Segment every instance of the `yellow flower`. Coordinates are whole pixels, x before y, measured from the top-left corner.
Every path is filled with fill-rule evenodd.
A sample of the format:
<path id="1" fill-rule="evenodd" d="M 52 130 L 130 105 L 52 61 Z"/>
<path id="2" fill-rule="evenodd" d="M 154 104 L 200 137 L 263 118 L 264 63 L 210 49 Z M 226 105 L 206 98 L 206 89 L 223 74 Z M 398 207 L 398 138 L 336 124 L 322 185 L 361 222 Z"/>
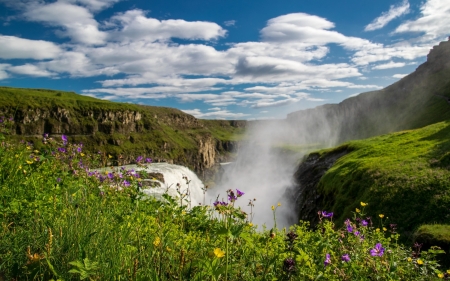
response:
<path id="1" fill-rule="evenodd" d="M 272 205 L 271 209 L 274 210 L 275 210 L 275 206 Z"/>
<path id="2" fill-rule="evenodd" d="M 251 223 L 247 224 L 251 227 L 253 226 L 253 223 Z"/>
<path id="3" fill-rule="evenodd" d="M 376 232 L 379 232 L 381 230 L 378 228 L 377 227 Z"/>
<path id="4" fill-rule="evenodd" d="M 113 155 L 112 157 L 109 153 L 108 158 L 113 158 Z"/>
<path id="5" fill-rule="evenodd" d="M 280 207 L 281 205 L 281 203 L 278 203 L 277 206 Z"/>
<path id="6" fill-rule="evenodd" d="M 80 154 L 82 157 L 86 155 L 84 153 L 80 153 Z"/>
<path id="7" fill-rule="evenodd" d="M 364 207 L 368 205 L 368 203 L 360 202 L 361 206 Z"/>
<path id="8" fill-rule="evenodd" d="M 19 156 L 20 155 L 16 154 L 15 157 L 18 158 Z"/>
<path id="9" fill-rule="evenodd" d="M 384 218 L 384 214 L 379 214 L 380 219 L 381 218 Z"/>
<path id="10" fill-rule="evenodd" d="M 187 213 L 184 211 L 182 211 L 182 215 L 185 215 Z"/>
<path id="11" fill-rule="evenodd" d="M 34 150 L 34 153 L 39 153 L 39 151 L 38 150 Z"/>
<path id="12" fill-rule="evenodd" d="M 387 231 L 388 230 L 384 227 L 383 226 L 383 231 Z"/>
<path id="13" fill-rule="evenodd" d="M 27 160 L 26 163 L 30 165 L 34 162 L 32 161 Z"/>
<path id="14" fill-rule="evenodd" d="M 410 262 L 412 261 L 412 258 L 410 257 L 408 257 L 407 261 Z"/>
<path id="15" fill-rule="evenodd" d="M 438 276 L 438 278 L 444 278 L 444 274 L 443 273 L 439 273 Z"/>
<path id="16" fill-rule="evenodd" d="M 224 251 L 223 251 L 219 248 L 215 248 L 214 250 L 214 254 L 217 258 L 221 258 L 224 257 L 225 253 Z"/>
<path id="17" fill-rule="evenodd" d="M 450 268 L 448 271 L 447 269 L 447 274 L 450 274 Z"/>
<path id="18" fill-rule="evenodd" d="M 31 150 L 31 147 L 29 146 L 25 147 L 28 149 L 26 150 Z"/>
<path id="19" fill-rule="evenodd" d="M 425 263 L 420 259 L 417 259 L 417 264 L 422 265 Z"/>
<path id="20" fill-rule="evenodd" d="M 18 169 L 22 169 L 22 167 L 23 166 L 19 165 Z"/>
<path id="21" fill-rule="evenodd" d="M 154 241 L 153 240 L 153 244 L 156 248 L 157 247 L 160 245 L 161 241 L 159 237 L 156 237 Z"/>
<path id="22" fill-rule="evenodd" d="M 359 213 L 360 211 L 360 209 L 356 208 L 356 212 Z"/>
<path id="23" fill-rule="evenodd" d="M 166 250 L 169 252 L 171 252 L 171 247 L 170 249 L 167 245 Z"/>

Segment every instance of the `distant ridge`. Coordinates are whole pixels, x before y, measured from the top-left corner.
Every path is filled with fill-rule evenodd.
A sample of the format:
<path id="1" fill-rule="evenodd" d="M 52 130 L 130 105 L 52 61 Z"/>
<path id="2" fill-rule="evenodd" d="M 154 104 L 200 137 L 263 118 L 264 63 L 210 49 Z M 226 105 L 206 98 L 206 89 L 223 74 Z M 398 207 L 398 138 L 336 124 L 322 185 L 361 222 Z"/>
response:
<path id="1" fill-rule="evenodd" d="M 307 132 L 321 131 L 330 133 L 318 136 L 314 134 L 306 138 L 306 142 L 330 142 L 334 144 L 353 139 L 360 139 L 402 130 L 418 128 L 445 120 L 450 119 L 450 106 L 448 102 L 450 98 L 450 40 L 434 46 L 427 57 L 427 61 L 421 65 L 412 73 L 403 78 L 399 81 L 381 90 L 368 92 L 347 99 L 338 104 L 328 104 L 311 109 L 302 110 L 288 114 L 287 121 L 297 131 L 297 135 Z"/>

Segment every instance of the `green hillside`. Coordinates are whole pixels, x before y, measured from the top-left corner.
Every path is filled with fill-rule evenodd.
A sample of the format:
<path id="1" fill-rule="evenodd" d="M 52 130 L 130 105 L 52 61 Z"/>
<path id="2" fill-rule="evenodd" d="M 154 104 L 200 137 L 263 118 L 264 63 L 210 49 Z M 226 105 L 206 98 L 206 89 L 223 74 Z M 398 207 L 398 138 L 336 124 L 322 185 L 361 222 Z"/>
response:
<path id="1" fill-rule="evenodd" d="M 0 87 L 0 116 L 13 117 L 15 122 L 10 127 L 11 139 L 23 139 L 34 142 L 38 149 L 41 145 L 42 134 L 46 133 L 58 137 L 62 134 L 68 135 L 70 141 L 84 144 L 86 150 L 97 153 L 99 150 L 104 156 L 104 164 L 124 164 L 133 162 L 138 155 L 144 155 L 159 161 L 172 161 L 178 164 L 186 165 L 201 175 L 212 166 L 216 160 L 230 153 L 227 149 L 233 145 L 229 144 L 239 139 L 244 130 L 245 122 L 241 121 L 211 120 L 201 120 L 174 108 L 157 107 L 107 101 L 80 95 L 72 92 L 38 89 L 28 89 Z M 205 159 L 205 154 L 212 155 L 209 159 Z M 112 158 L 105 157 L 110 154 Z"/>
<path id="2" fill-rule="evenodd" d="M 342 223 L 347 218 L 352 216 L 356 209 L 360 207 L 360 202 L 369 202 L 365 212 L 372 215 L 384 214 L 386 224 L 398 224 L 400 233 L 413 232 L 420 224 L 449 223 L 450 217 L 450 121 L 445 121 L 419 129 L 394 133 L 363 140 L 349 142 L 335 148 L 320 151 L 321 158 L 325 158 L 337 151 L 350 151 L 345 155 L 338 159 L 320 180 L 317 188 L 322 197 L 320 207 L 330 211 L 334 211 L 338 222 Z"/>

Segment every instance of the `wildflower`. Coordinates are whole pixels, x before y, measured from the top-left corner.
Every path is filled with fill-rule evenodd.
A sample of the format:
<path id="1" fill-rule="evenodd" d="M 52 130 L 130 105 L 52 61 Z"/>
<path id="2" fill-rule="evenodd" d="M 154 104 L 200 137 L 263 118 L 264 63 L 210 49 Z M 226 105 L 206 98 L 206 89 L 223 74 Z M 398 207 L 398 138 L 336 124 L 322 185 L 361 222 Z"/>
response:
<path id="1" fill-rule="evenodd" d="M 139 156 L 136 158 L 136 162 L 139 163 L 143 160 L 143 156 Z"/>
<path id="2" fill-rule="evenodd" d="M 63 144 L 66 145 L 68 141 L 67 136 L 63 135 L 61 135 L 61 139 L 63 140 Z"/>
<path id="3" fill-rule="evenodd" d="M 81 147 L 78 147 L 77 150 L 78 153 L 81 153 L 82 149 Z"/>
<path id="4" fill-rule="evenodd" d="M 289 257 L 290 258 L 286 258 L 283 263 L 283 270 L 288 273 L 295 271 L 295 261 L 294 259 Z"/>
<path id="5" fill-rule="evenodd" d="M 26 150 L 31 150 L 31 147 L 29 146 L 25 147 L 28 149 Z"/>
<path id="6" fill-rule="evenodd" d="M 125 181 L 124 179 L 123 184 L 125 187 L 129 187 L 130 185 L 130 181 L 129 183 L 126 179 Z"/>
<path id="7" fill-rule="evenodd" d="M 384 214 L 379 214 L 380 219 L 381 218 L 384 218 Z"/>
<path id="8" fill-rule="evenodd" d="M 213 252 L 214 252 L 214 254 L 217 258 L 221 258 L 225 256 L 225 252 L 223 251 L 219 248 L 215 248 Z"/>
<path id="9" fill-rule="evenodd" d="M 397 225 L 395 224 L 390 224 L 391 232 L 395 232 L 397 227 Z"/>
<path id="10" fill-rule="evenodd" d="M 58 151 L 62 153 L 65 153 L 66 151 L 66 149 L 62 147 L 58 148 Z"/>
<path id="11" fill-rule="evenodd" d="M 351 224 L 350 219 L 347 218 L 344 222 L 344 224 L 348 226 L 349 225 Z"/>
<path id="12" fill-rule="evenodd" d="M 439 273 L 438 276 L 438 278 L 444 278 L 444 274 L 443 273 Z"/>
<path id="13" fill-rule="evenodd" d="M 383 226 L 383 231 L 387 231 L 388 230 L 384 227 Z"/>
<path id="14" fill-rule="evenodd" d="M 85 155 L 84 153 L 80 153 L 80 154 L 83 158 Z"/>
<path id="15" fill-rule="evenodd" d="M 151 163 L 152 161 L 152 159 L 150 158 L 146 158 L 145 161 L 147 163 Z"/>
<path id="16" fill-rule="evenodd" d="M 280 207 L 281 205 L 281 203 L 278 203 L 277 206 Z"/>
<path id="17" fill-rule="evenodd" d="M 347 225 L 347 231 L 350 233 L 354 232 L 353 231 L 353 229 L 351 225 L 349 225 L 351 224 Z"/>
<path id="18" fill-rule="evenodd" d="M 327 253 L 326 256 L 324 263 L 324 265 L 325 267 L 330 264 L 331 264 L 330 254 Z"/>
<path id="19" fill-rule="evenodd" d="M 377 227 L 376 232 L 379 232 L 380 230 L 380 228 L 378 228 Z"/>
<path id="20" fill-rule="evenodd" d="M 356 212 L 359 213 L 360 211 L 360 209 L 356 208 Z"/>
<path id="21" fill-rule="evenodd" d="M 110 159 L 114 157 L 109 154 L 108 157 Z"/>
<path id="22" fill-rule="evenodd" d="M 379 256 L 379 257 L 383 256 L 385 250 L 386 249 L 382 247 L 381 243 L 377 243 L 375 247 L 372 249 L 370 251 L 371 256 Z"/>
<path id="23" fill-rule="evenodd" d="M 333 216 L 333 212 L 327 213 L 326 211 L 322 211 L 322 216 L 326 218 L 332 218 Z"/>
<path id="24" fill-rule="evenodd" d="M 450 274 L 450 268 L 449 271 L 448 269 L 446 273 L 449 274 Z"/>
<path id="25" fill-rule="evenodd" d="M 271 207 L 272 211 L 274 211 L 275 210 L 275 206 L 273 204 Z"/>
<path id="26" fill-rule="evenodd" d="M 237 198 L 232 190 L 230 190 L 232 189 L 228 190 L 228 200 L 232 202 L 236 201 L 237 199 Z"/>
<path id="27" fill-rule="evenodd" d="M 240 197 L 244 195 L 246 193 L 241 192 L 240 190 L 236 189 L 237 197 Z"/>
<path id="28" fill-rule="evenodd" d="M 362 220 L 361 223 L 361 225 L 365 227 L 366 225 L 367 227 L 368 223 L 366 220 Z"/>
<path id="29" fill-rule="evenodd" d="M 58 177 L 57 180 L 57 182 L 61 182 L 61 178 Z"/>
<path id="30" fill-rule="evenodd" d="M 288 241 L 293 242 L 298 236 L 295 232 L 291 231 L 287 234 L 285 235 L 289 238 L 287 239 L 285 240 Z"/>
<path id="31" fill-rule="evenodd" d="M 368 205 L 368 203 L 360 202 L 361 206 L 364 207 Z"/>
<path id="32" fill-rule="evenodd" d="M 156 248 L 157 247 L 160 245 L 161 241 L 162 240 L 158 237 L 157 236 L 153 242 L 153 244 Z"/>
<path id="33" fill-rule="evenodd" d="M 417 264 L 422 265 L 425 263 L 420 259 L 417 259 Z"/>
<path id="34" fill-rule="evenodd" d="M 409 256 L 407 259 L 408 262 L 411 262 L 412 260 L 411 256 L 410 258 Z"/>
<path id="35" fill-rule="evenodd" d="M 49 134 L 48 133 L 44 133 L 43 136 L 44 138 L 48 138 L 49 136 Z"/>
<path id="36" fill-rule="evenodd" d="M 342 254 L 341 260 L 345 262 L 349 262 L 350 260 L 350 258 L 348 254 L 344 254 L 343 256 Z"/>
<path id="37" fill-rule="evenodd" d="M 26 160 L 26 163 L 30 165 L 34 162 L 32 161 Z"/>
<path id="38" fill-rule="evenodd" d="M 253 223 L 251 223 L 247 224 L 251 227 L 253 226 Z"/>
<path id="39" fill-rule="evenodd" d="M 107 175 L 109 179 L 113 179 L 114 178 L 114 174 L 110 172 L 110 173 L 107 174 Z"/>
<path id="40" fill-rule="evenodd" d="M 359 231 L 355 231 L 354 234 L 355 236 L 359 236 L 360 232 Z"/>

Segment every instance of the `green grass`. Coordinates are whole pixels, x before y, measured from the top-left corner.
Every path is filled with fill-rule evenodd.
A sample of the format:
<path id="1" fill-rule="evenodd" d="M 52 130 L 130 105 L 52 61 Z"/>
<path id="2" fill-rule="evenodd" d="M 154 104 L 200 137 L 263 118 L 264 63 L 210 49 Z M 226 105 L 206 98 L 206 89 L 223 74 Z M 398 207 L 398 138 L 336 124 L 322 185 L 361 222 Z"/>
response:
<path id="1" fill-rule="evenodd" d="M 188 210 L 186 202 L 179 205 L 180 199 L 166 196 L 164 202 L 142 197 L 139 186 L 146 174 L 118 170 L 111 174 L 89 173 L 84 169 L 101 166 L 101 156 L 81 150 L 79 145 L 70 143 L 64 146 L 59 141 L 50 140 L 39 149 L 26 143 L 0 142 L 0 276 L 2 280 L 228 280 L 433 280 L 446 276 L 447 268 L 439 266 L 435 258 L 443 252 L 436 248 L 424 252 L 398 243 L 399 234 L 394 231 L 376 231 L 386 225 L 377 222 L 372 226 L 365 226 L 360 222 L 367 214 L 365 208 L 342 228 L 336 227 L 332 217 L 321 216 L 321 222 L 315 231 L 303 222 L 289 229 L 257 229 L 243 210 L 234 206 L 234 200 L 215 206 L 198 206 Z M 257 198 L 258 194 L 245 194 L 235 199 Z M 286 206 L 272 206 L 274 221 L 278 210 Z M 188 199 L 187 193 L 179 193 L 179 197 Z M 380 250 L 374 255 L 377 243 Z"/>
<path id="2" fill-rule="evenodd" d="M 324 209 L 334 211 L 337 216 L 337 222 L 341 223 L 355 211 L 360 201 L 369 202 L 368 211 L 372 213 L 379 212 L 389 217 L 388 222 L 398 224 L 402 233 L 411 233 L 423 223 L 448 223 L 450 219 L 450 158 L 450 122 L 445 121 L 419 129 L 384 135 L 364 140 L 348 142 L 336 148 L 319 151 L 321 157 L 325 157 L 334 150 L 347 149 L 351 152 L 336 161 L 320 180 L 318 188 L 323 197 L 321 204 Z"/>

